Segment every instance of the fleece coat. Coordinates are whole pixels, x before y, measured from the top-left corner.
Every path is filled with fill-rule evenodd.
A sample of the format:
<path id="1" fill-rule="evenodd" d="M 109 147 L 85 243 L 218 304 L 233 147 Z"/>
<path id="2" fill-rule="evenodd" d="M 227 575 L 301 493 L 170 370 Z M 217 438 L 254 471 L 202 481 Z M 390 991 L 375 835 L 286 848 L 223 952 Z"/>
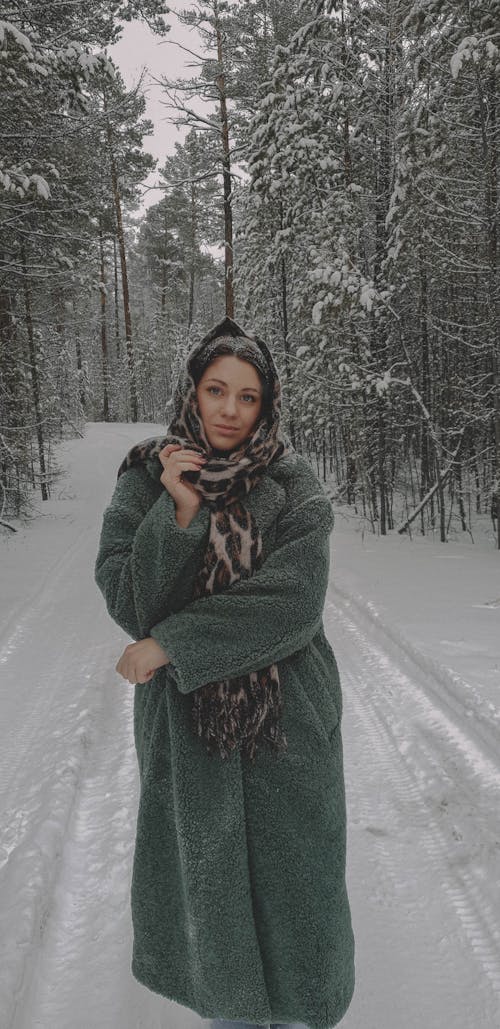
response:
<path id="1" fill-rule="evenodd" d="M 171 660 L 146 683 L 134 685 L 134 736 L 141 779 L 131 891 L 133 931 L 132 974 L 144 985 L 205 1017 L 261 1023 L 302 1022 L 314 1029 L 330 1029 L 343 1018 L 354 992 L 354 940 L 346 882 L 346 813 L 341 726 L 342 696 L 336 658 L 323 630 L 323 610 L 329 574 L 329 539 L 335 520 L 330 500 L 308 461 L 294 452 L 274 462 L 244 499 L 262 533 L 264 564 L 249 579 L 237 581 L 221 593 L 191 600 L 193 582 L 203 559 L 209 531 L 209 509 L 204 503 L 186 529 L 177 524 L 173 499 L 160 482 L 162 467 L 157 457 L 121 474 L 105 511 L 94 575 L 112 619 L 135 641 L 152 635 Z M 227 760 L 209 754 L 190 726 L 190 693 L 204 684 L 264 667 L 277 660 L 284 699 L 282 722 L 289 748 L 279 755 L 260 748 L 254 766 L 236 749 Z"/>

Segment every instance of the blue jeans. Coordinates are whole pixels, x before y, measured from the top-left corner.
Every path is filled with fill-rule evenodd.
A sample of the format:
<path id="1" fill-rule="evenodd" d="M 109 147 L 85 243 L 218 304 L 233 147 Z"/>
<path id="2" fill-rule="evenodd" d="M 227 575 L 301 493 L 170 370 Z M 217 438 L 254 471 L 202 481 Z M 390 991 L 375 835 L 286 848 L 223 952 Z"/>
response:
<path id="1" fill-rule="evenodd" d="M 234 1021 L 219 1019 L 214 1019 L 210 1021 L 210 1029 L 267 1029 L 267 1027 L 259 1026 L 255 1024 L 242 1021 Z M 270 1029 L 308 1029 L 308 1027 L 301 1023 L 270 1023 Z"/>

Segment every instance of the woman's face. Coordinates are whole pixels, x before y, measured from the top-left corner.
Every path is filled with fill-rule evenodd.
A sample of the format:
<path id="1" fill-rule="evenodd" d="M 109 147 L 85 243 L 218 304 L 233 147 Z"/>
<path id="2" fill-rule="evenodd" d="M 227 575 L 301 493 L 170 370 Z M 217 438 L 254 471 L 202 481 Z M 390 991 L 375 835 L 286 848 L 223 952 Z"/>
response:
<path id="1" fill-rule="evenodd" d="M 254 428 L 261 415 L 262 407 L 262 387 L 260 378 L 254 366 L 250 363 L 233 355 L 219 355 L 206 367 L 197 387 L 197 400 L 206 436 L 211 446 L 216 449 L 225 450 L 233 450 L 252 434 Z M 231 432 L 221 431 L 221 427 L 227 427 Z"/>

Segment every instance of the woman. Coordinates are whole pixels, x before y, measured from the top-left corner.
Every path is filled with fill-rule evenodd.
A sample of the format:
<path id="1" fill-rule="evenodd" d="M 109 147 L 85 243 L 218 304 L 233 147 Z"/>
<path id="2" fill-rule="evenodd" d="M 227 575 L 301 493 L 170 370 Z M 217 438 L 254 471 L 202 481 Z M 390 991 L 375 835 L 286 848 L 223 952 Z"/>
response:
<path id="1" fill-rule="evenodd" d="M 175 389 L 175 415 L 164 438 L 147 440 L 131 448 L 120 465 L 113 497 L 105 512 L 94 576 L 112 617 L 136 642 L 128 645 L 115 668 L 134 685 L 134 731 L 140 775 L 140 793 L 131 893 L 134 936 L 132 973 L 140 983 L 212 1020 L 213 1029 L 232 1024 L 334 1027 L 345 1014 L 354 992 L 354 941 L 345 879 L 346 819 L 341 730 L 342 696 L 335 656 L 324 634 L 322 616 L 329 574 L 329 537 L 335 521 L 330 500 L 309 463 L 295 451 L 281 429 L 281 387 L 274 361 L 263 341 L 227 317 L 192 348 Z"/>

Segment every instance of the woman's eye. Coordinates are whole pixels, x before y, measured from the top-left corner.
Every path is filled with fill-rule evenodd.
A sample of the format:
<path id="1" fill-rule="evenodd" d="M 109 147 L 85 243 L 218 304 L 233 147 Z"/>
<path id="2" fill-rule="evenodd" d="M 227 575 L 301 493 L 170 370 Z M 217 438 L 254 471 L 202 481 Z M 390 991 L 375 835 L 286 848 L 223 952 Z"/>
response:
<path id="1" fill-rule="evenodd" d="M 208 391 L 210 392 L 212 390 L 220 391 L 220 387 L 218 387 L 212 385 L 212 386 L 208 387 Z M 253 394 L 245 394 L 243 396 L 245 397 L 249 397 L 254 403 L 256 399 Z"/>

